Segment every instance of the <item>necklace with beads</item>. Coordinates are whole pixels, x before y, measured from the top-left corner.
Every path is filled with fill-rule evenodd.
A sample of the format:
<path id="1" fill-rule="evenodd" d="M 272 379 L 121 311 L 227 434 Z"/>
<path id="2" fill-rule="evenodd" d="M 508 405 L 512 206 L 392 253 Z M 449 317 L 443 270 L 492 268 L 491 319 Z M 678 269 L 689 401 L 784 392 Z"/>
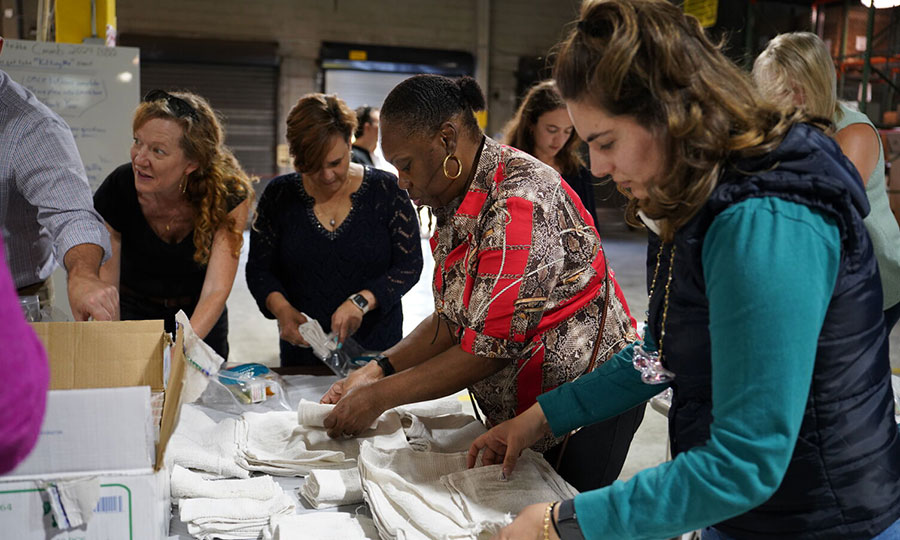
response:
<path id="1" fill-rule="evenodd" d="M 634 368 L 641 372 L 642 381 L 648 384 L 662 384 L 670 382 L 675 378 L 675 374 L 669 370 L 662 364 L 666 322 L 670 290 L 673 273 L 673 266 L 675 255 L 675 245 L 673 244 L 670 251 L 668 270 L 665 286 L 662 315 L 657 350 L 648 350 L 643 347 L 643 341 L 634 346 L 633 364 Z M 656 286 L 661 260 L 662 253 L 666 245 L 661 243 L 656 255 L 656 263 L 649 293 L 649 300 L 652 302 Z M 645 339 L 649 326 L 649 322 L 644 330 Z M 649 307 L 646 315 L 649 321 Z"/>

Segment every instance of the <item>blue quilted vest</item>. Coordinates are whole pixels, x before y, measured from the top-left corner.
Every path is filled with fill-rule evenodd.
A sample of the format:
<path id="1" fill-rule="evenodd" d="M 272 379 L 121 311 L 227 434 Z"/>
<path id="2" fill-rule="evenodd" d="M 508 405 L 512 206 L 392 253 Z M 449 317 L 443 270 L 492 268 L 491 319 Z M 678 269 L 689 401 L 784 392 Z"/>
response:
<path id="1" fill-rule="evenodd" d="M 900 437 L 894 420 L 887 338 L 883 328 L 881 287 L 872 247 L 862 220 L 869 211 L 864 189 L 853 167 L 833 141 L 811 125 L 795 125 L 775 151 L 763 157 L 743 160 L 726 169 L 703 209 L 675 234 L 676 254 L 669 298 L 664 350 L 666 367 L 675 373 L 673 403 L 668 416 L 672 455 L 706 443 L 712 418 L 709 315 L 701 257 L 704 237 L 714 218 L 727 207 L 752 197 L 778 197 L 820 210 L 835 220 L 840 229 L 842 248 L 838 278 L 819 338 L 813 379 L 799 436 L 788 470 L 778 490 L 768 501 L 748 512 L 718 524 L 716 528 L 738 539 L 773 538 L 796 539 L 871 539 L 900 517 Z M 662 287 L 658 287 L 650 303 L 649 321 L 654 335 L 659 337 L 663 298 Z M 651 233 L 648 255 L 648 288 L 656 262 L 659 238 Z M 670 245 L 665 245 L 658 280 L 667 277 Z"/>

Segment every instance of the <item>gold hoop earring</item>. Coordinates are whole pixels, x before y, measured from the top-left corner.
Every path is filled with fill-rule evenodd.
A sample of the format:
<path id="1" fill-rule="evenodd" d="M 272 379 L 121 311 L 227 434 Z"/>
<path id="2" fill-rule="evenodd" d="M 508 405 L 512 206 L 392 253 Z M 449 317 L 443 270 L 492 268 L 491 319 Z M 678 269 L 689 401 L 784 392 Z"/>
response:
<path id="1" fill-rule="evenodd" d="M 452 154 L 448 154 L 443 161 L 442 167 L 444 175 L 449 179 L 453 180 L 457 178 L 461 175 L 462 169 L 461 162 L 456 156 Z M 458 169 L 456 174 L 452 175 L 448 173 L 447 165 L 449 160 L 453 159 L 455 161 Z"/>

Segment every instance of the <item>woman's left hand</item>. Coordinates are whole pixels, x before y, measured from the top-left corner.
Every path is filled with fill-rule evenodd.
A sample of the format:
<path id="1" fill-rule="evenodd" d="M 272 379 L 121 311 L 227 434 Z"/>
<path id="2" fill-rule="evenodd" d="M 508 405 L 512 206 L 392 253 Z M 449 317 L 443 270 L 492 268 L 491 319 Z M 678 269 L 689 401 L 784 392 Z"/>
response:
<path id="1" fill-rule="evenodd" d="M 342 397 L 330 414 L 325 418 L 324 423 L 328 436 L 334 438 L 349 436 L 356 436 L 370 428 L 385 409 L 379 402 L 377 398 L 377 390 L 371 385 L 365 385 L 354 389 Z"/>
<path id="2" fill-rule="evenodd" d="M 332 331 L 337 338 L 339 343 L 343 343 L 346 339 L 355 333 L 361 325 L 363 318 L 363 314 L 361 310 L 348 299 L 340 305 L 332 315 L 331 326 Z"/>
<path id="3" fill-rule="evenodd" d="M 497 534 L 492 537 L 492 540 L 533 540 L 539 538 L 543 538 L 545 512 L 550 502 L 530 505 L 524 508 L 510 525 L 500 530 Z M 559 540 L 559 537 L 551 524 L 549 528 L 549 538 Z"/>

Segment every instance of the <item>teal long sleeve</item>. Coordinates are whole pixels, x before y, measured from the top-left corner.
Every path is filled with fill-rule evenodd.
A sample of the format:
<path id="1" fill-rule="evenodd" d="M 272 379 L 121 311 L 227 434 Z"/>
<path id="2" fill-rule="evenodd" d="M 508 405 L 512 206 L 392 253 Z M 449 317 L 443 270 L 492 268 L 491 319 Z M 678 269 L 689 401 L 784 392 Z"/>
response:
<path id="1" fill-rule="evenodd" d="M 635 475 L 631 480 L 578 495 L 574 500 L 579 523 L 587 539 L 662 539 L 714 524 L 743 513 L 766 501 L 780 485 L 788 466 L 800 428 L 811 383 L 818 337 L 837 278 L 840 255 L 839 229 L 828 217 L 807 207 L 775 198 L 758 198 L 734 205 L 716 218 L 704 238 L 702 262 L 709 305 L 712 370 L 712 421 L 708 443 L 679 454 L 675 459 Z M 605 370 L 615 375 L 627 370 L 627 352 L 583 382 L 569 383 L 538 399 L 554 431 L 596 421 L 591 415 L 626 408 L 641 391 L 631 388 L 634 378 L 606 381 L 600 376 Z M 611 393 L 621 386 L 623 395 Z"/>

